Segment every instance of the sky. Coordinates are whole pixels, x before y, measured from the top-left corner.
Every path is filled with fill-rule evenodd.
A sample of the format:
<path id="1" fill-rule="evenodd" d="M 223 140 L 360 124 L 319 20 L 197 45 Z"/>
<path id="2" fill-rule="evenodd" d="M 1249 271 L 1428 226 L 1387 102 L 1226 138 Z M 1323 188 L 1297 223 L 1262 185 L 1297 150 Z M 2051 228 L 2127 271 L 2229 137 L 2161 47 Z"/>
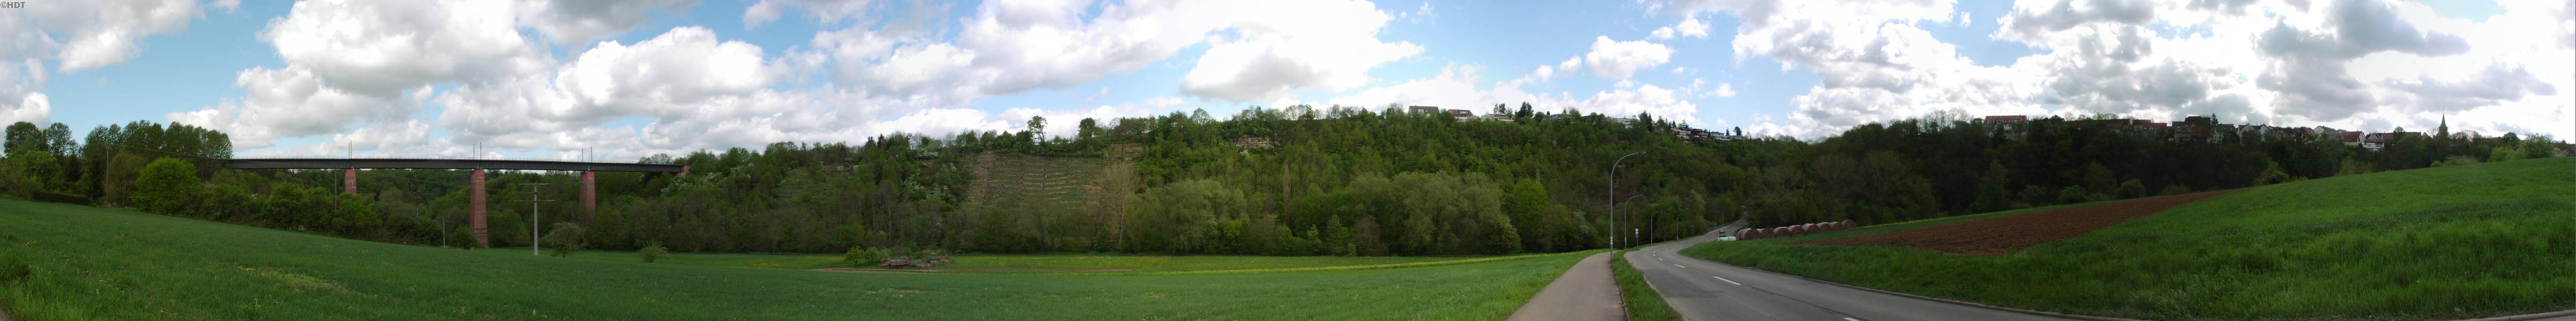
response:
<path id="1" fill-rule="evenodd" d="M 1050 0 L 965 2 L 764 0 L 520 1 L 348 1 L 26 0 L 21 8 L 0 8 L 0 122 L 65 122 L 79 134 L 97 126 L 138 121 L 175 122 L 223 130 L 242 156 L 464 156 L 619 160 L 783 142 L 854 142 L 896 133 L 945 135 L 967 130 L 1018 131 L 1034 115 L 1049 119 L 1048 134 L 1071 135 L 1079 118 L 1112 119 L 1204 110 L 1221 118 L 1251 107 L 1428 105 L 1483 112 L 1498 104 L 1624 116 L 1646 114 L 1707 129 L 1741 129 L 1751 134 L 1818 140 L 1859 124 L 1938 115 L 2122 116 L 2170 121 L 2189 115 L 2216 115 L 2223 123 L 2424 131 L 2445 120 L 2457 132 L 2541 134 L 2564 138 L 2576 133 L 2576 22 L 2567 0 L 2393 2 L 2380 0 L 2004 1 L 1884 0 L 1390 1 L 1108 1 Z"/>

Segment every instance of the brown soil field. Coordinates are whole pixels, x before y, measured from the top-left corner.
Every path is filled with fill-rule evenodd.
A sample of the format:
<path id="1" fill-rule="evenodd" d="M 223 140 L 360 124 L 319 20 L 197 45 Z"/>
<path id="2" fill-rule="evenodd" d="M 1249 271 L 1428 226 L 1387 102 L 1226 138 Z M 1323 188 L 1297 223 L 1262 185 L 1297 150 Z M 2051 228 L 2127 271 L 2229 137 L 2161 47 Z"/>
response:
<path id="1" fill-rule="evenodd" d="M 1906 247 L 1961 254 L 1986 255 L 2000 255 L 2038 244 L 2077 237 L 2102 228 L 2235 191 L 2223 190 L 2129 200 L 2097 205 L 2052 210 L 1884 233 L 1829 239 L 1802 240 L 1791 244 L 1807 244 Z"/>

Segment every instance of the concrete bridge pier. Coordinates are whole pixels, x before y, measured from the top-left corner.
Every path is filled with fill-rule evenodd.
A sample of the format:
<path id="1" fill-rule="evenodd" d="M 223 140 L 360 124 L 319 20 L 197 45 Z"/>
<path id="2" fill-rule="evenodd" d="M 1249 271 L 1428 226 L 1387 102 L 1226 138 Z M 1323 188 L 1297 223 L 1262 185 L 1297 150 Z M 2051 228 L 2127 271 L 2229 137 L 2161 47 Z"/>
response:
<path id="1" fill-rule="evenodd" d="M 486 211 L 486 203 L 487 197 L 485 187 L 486 174 L 484 170 L 476 169 L 471 171 L 469 182 L 469 218 L 470 229 L 479 248 L 490 248 Z"/>
<path id="2" fill-rule="evenodd" d="M 585 216 L 584 220 L 585 224 L 590 224 L 595 221 L 597 206 L 596 207 L 595 178 L 596 172 L 588 171 L 583 171 L 580 176 L 580 200 L 585 211 Z"/>

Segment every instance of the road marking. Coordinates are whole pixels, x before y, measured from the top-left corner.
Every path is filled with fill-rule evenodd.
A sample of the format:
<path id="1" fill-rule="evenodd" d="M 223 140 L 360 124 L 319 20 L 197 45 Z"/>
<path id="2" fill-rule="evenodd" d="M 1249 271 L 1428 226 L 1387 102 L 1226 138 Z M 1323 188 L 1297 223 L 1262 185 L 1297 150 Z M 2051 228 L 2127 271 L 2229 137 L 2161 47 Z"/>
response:
<path id="1" fill-rule="evenodd" d="M 1851 321 L 1863 321 L 1861 320 L 1860 320 L 1848 317 L 1846 317 L 1842 319 L 1844 320 Z"/>
<path id="2" fill-rule="evenodd" d="M 1712 277 L 1713 277 L 1726 282 L 1737 285 L 1743 285 L 1743 284 L 1718 276 L 1712 275 Z"/>
<path id="3" fill-rule="evenodd" d="M 1678 267 L 1687 268 L 1685 267 L 1677 264 L 1673 264 L 1674 266 Z"/>

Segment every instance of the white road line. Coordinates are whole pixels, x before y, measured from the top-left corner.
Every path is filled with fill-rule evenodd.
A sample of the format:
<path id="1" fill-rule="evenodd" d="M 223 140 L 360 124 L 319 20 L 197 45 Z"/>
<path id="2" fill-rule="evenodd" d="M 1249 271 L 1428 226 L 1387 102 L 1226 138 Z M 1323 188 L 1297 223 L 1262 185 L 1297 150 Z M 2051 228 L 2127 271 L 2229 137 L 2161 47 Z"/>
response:
<path id="1" fill-rule="evenodd" d="M 1846 317 L 1842 319 L 1844 320 L 1851 321 L 1862 321 L 1860 320 L 1848 317 Z"/>
<path id="2" fill-rule="evenodd" d="M 1686 268 L 1686 267 L 1676 264 L 1672 264 L 1677 267 Z"/>
<path id="3" fill-rule="evenodd" d="M 1718 276 L 1712 275 L 1712 277 L 1713 277 L 1726 282 L 1737 285 L 1743 285 L 1743 284 Z"/>

